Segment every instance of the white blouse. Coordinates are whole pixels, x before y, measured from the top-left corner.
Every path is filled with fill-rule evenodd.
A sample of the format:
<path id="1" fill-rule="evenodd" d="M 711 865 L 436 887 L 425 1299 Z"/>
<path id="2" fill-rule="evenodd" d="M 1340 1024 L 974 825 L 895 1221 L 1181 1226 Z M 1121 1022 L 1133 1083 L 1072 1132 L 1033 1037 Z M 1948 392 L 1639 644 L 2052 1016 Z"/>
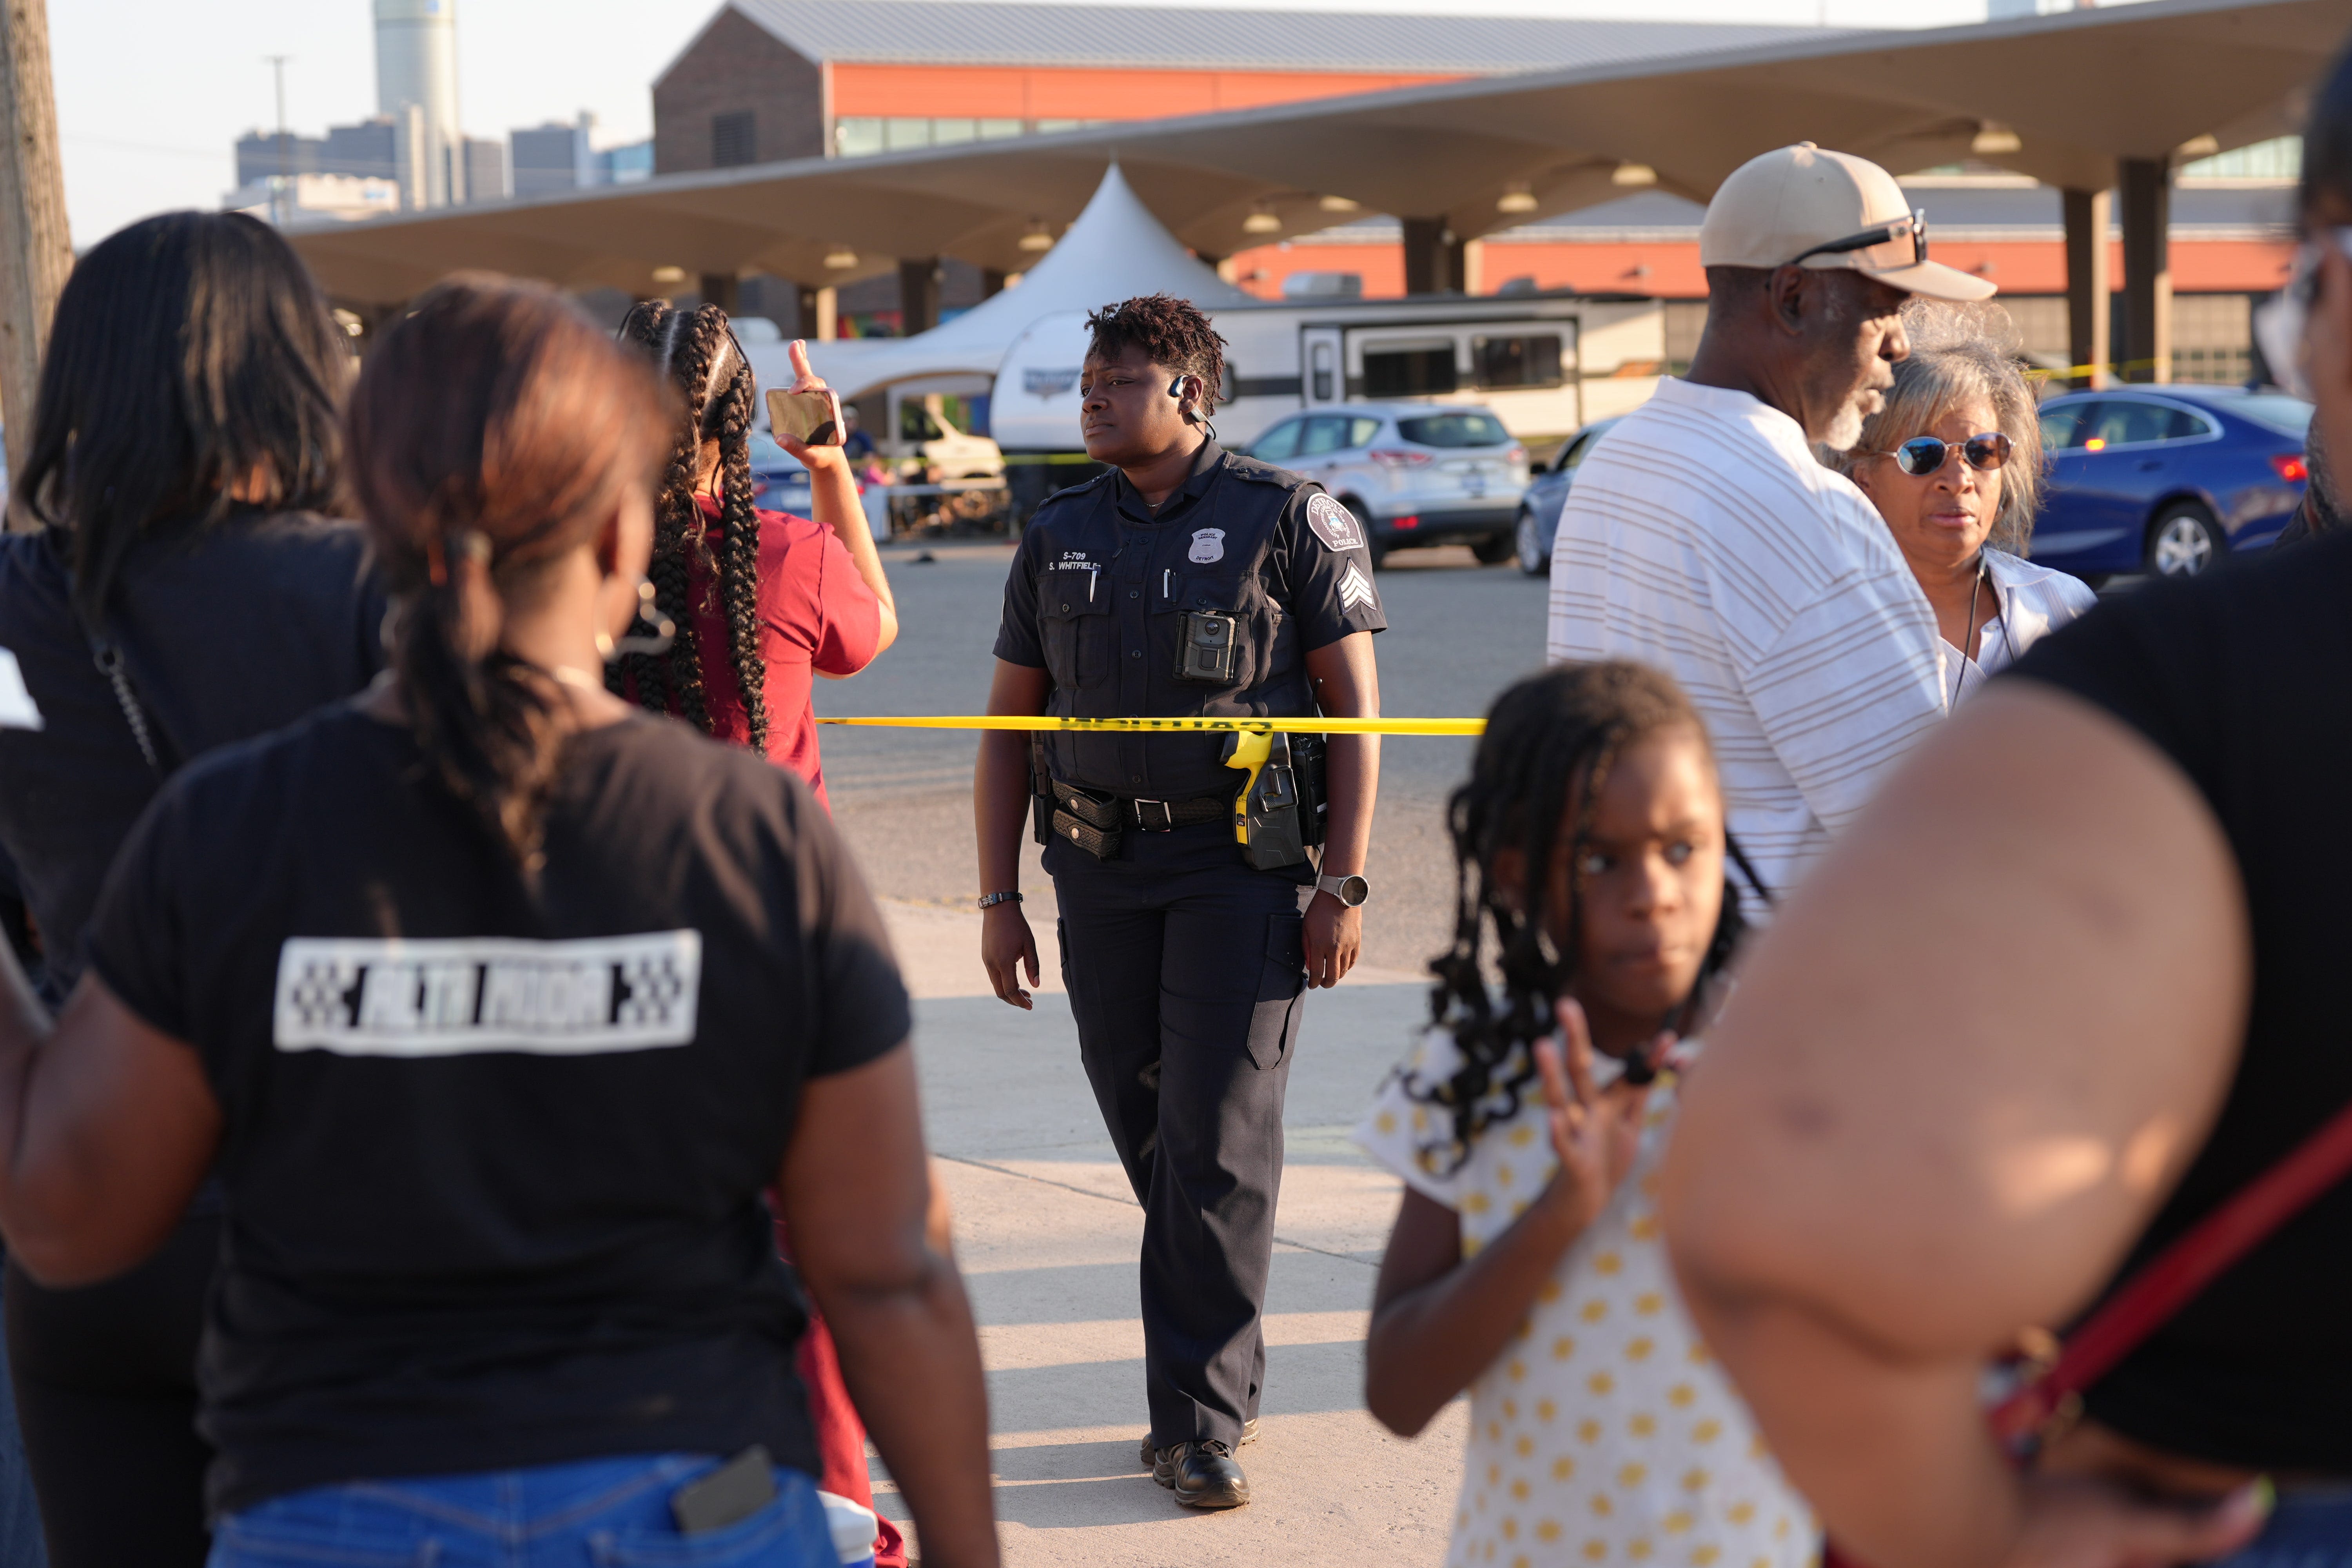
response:
<path id="1" fill-rule="evenodd" d="M 1939 637 L 1948 706 L 1977 694 L 1990 677 L 2012 663 L 2045 634 L 2074 619 L 2096 605 L 2096 594 L 2078 578 L 1989 547 L 1982 552 L 1994 600 L 1994 616 L 1980 626 L 1979 654 L 1974 660 Z"/>
<path id="2" fill-rule="evenodd" d="M 1675 1101 L 1671 1074 L 1654 1087 L 1636 1162 L 1602 1212 L 1558 1264 L 1512 1343 L 1474 1383 L 1467 1462 L 1447 1560 L 1450 1568 L 1643 1563 L 1695 1568 L 1802 1568 L 1815 1560 L 1820 1542 L 1806 1503 L 1789 1487 L 1682 1306 L 1661 1238 L 1654 1200 Z M 1359 1143 L 1413 1188 L 1459 1215 L 1465 1260 L 1500 1235 L 1542 1190 L 1557 1169 L 1541 1088 L 1522 1051 L 1509 1066 L 1525 1076 L 1517 1108 L 1486 1126 L 1457 1169 L 1444 1152 L 1452 1112 L 1428 1101 L 1461 1060 L 1451 1035 L 1433 1029 L 1390 1079 L 1355 1134 Z M 1620 1066 L 1597 1058 L 1595 1079 L 1613 1082 Z"/>

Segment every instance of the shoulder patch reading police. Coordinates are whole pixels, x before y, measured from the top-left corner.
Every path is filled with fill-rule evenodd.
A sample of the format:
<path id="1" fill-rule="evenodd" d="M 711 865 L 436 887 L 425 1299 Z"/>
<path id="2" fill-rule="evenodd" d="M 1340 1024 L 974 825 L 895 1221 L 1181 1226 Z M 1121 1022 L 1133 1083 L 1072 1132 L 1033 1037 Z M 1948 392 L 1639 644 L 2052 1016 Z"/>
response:
<path id="1" fill-rule="evenodd" d="M 415 940 L 289 937 L 281 949 L 274 1011 L 274 1044 L 280 1052 L 323 1050 L 344 1056 L 422 1058 L 504 1052 L 551 1055 L 586 1055 L 688 1045 L 695 1037 L 702 943 L 698 930 L 682 929 L 611 937 L 547 942 L 485 937 Z"/>
<path id="2" fill-rule="evenodd" d="M 1377 608 L 1378 599 L 1370 581 L 1351 562 L 1339 582 L 1339 595 L 1344 611 L 1368 605 Z"/>
<path id="3" fill-rule="evenodd" d="M 1223 541 L 1225 530 L 1207 527 L 1194 531 L 1187 560 L 1194 563 L 1212 563 L 1223 559 L 1224 552 Z"/>
<path id="4" fill-rule="evenodd" d="M 1360 524 L 1345 507 L 1327 493 L 1318 493 L 1309 500 L 1306 516 L 1313 530 L 1328 547 L 1336 552 L 1360 548 L 1366 542 Z"/>

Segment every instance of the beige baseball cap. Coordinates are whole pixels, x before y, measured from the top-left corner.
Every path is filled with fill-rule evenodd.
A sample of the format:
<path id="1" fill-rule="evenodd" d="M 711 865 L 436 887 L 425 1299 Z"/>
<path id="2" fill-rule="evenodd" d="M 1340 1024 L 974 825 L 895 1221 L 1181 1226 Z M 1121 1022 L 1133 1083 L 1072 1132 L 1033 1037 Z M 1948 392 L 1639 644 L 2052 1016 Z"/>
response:
<path id="1" fill-rule="evenodd" d="M 1975 301 L 1995 294 L 1995 284 L 1927 258 L 1926 226 L 1895 179 L 1876 164 L 1853 155 L 1822 150 L 1807 141 L 1752 158 L 1726 179 L 1708 205 L 1700 235 L 1701 264 L 1768 269 L 1794 263 L 1814 268 L 1856 269 L 1896 289 L 1947 300 Z"/>

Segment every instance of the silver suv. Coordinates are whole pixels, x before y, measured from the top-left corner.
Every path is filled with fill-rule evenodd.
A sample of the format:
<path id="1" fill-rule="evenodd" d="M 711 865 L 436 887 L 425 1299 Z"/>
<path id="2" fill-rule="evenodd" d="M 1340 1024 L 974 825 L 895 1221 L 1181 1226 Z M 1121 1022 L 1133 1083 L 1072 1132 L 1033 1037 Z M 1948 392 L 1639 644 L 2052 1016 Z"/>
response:
<path id="1" fill-rule="evenodd" d="M 1292 416 L 1275 425 L 1249 447 L 1251 456 L 1316 479 L 1366 524 L 1369 555 L 1376 566 L 1390 550 L 1465 542 L 1482 563 L 1500 563 L 1513 555 L 1515 518 L 1529 478 L 1527 453 L 1490 410 L 1474 405 L 1349 404 Z"/>

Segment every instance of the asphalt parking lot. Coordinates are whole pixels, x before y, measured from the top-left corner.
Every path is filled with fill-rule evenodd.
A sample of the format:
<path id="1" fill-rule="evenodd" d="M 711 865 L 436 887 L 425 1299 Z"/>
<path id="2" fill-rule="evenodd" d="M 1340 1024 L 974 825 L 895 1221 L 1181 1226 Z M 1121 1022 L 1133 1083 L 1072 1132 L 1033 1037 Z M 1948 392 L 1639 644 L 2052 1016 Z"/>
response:
<path id="1" fill-rule="evenodd" d="M 1477 716 L 1506 684 L 1542 664 L 1547 589 L 1510 566 L 1479 567 L 1461 547 L 1394 554 L 1377 578 L 1391 627 L 1376 639 L 1384 712 L 1405 716 Z M 978 893 L 969 782 L 977 737 L 971 731 L 898 731 L 826 728 L 822 751 L 833 807 L 878 895 L 914 902 L 965 906 Z M 846 681 L 818 681 L 819 715 L 978 713 L 984 708 L 1010 544 L 935 546 L 925 563 L 908 548 L 884 552 L 903 626 L 898 642 L 866 671 Z M 1444 799 L 1466 773 L 1472 742 L 1457 738 L 1390 737 L 1385 741 L 1372 853 L 1366 870 L 1375 891 L 1366 912 L 1365 963 L 1416 973 L 1443 943 L 1452 922 L 1453 874 L 1444 830 Z M 1035 915 L 1051 892 L 1033 852 L 1024 883 Z"/>

